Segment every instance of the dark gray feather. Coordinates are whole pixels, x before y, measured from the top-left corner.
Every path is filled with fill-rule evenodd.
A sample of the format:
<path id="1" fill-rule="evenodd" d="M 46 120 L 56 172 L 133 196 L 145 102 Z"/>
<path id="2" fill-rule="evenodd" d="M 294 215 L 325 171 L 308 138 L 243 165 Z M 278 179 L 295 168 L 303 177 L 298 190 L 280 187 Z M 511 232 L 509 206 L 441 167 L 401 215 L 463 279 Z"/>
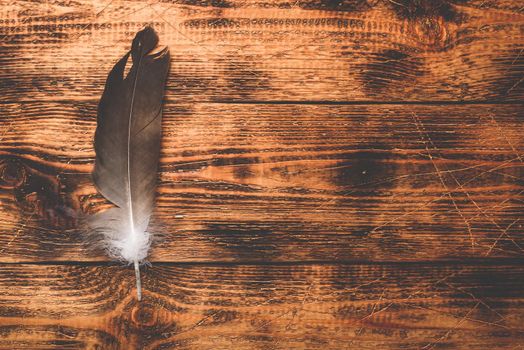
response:
<path id="1" fill-rule="evenodd" d="M 158 37 L 152 28 L 148 27 L 138 33 L 133 41 L 132 48 L 114 67 L 108 76 L 104 92 L 99 104 L 97 126 L 95 137 L 96 160 L 93 175 L 94 181 L 101 194 L 110 201 L 122 209 L 130 209 L 136 226 L 146 225 L 153 208 L 160 148 L 162 103 L 166 78 L 169 66 L 169 53 L 167 48 L 153 55 L 148 54 L 157 46 Z M 133 64 L 127 76 L 123 77 L 125 66 L 131 55 Z"/>
<path id="2" fill-rule="evenodd" d="M 158 42 L 158 37 L 152 28 L 148 27 L 138 33 L 133 41 L 131 50 L 115 65 L 109 74 L 102 97 L 99 104 L 95 142 L 96 159 L 93 174 L 94 182 L 101 195 L 117 206 L 90 218 L 90 225 L 95 231 L 103 234 L 105 246 L 111 256 L 134 264 L 137 282 L 137 297 L 141 300 L 141 287 L 139 269 L 139 262 L 147 257 L 151 240 L 149 232 L 146 231 L 153 208 L 160 151 L 162 104 L 170 57 L 167 48 L 156 53 L 152 53 Z M 129 72 L 124 78 L 124 72 L 130 58 L 133 62 Z"/>

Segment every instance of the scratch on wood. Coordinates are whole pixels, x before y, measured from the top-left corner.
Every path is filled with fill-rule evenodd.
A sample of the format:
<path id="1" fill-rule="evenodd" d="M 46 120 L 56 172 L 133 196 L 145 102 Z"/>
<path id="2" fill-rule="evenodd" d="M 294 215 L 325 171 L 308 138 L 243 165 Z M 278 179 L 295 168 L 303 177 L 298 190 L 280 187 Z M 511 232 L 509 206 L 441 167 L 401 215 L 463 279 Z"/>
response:
<path id="1" fill-rule="evenodd" d="M 480 303 L 477 303 L 474 307 L 467 312 L 463 318 L 462 318 L 451 328 L 441 337 L 439 338 L 435 341 L 426 345 L 421 349 L 432 349 L 444 340 L 454 331 L 463 323 L 467 320 L 469 315 L 477 308 Z"/>
<path id="2" fill-rule="evenodd" d="M 421 136 L 424 143 L 427 154 L 433 165 L 437 173 L 440 182 L 446 191 L 455 208 L 457 212 L 464 222 L 468 231 L 471 242 L 473 249 L 476 243 L 472 230 L 471 226 L 469 222 L 464 215 L 458 206 L 451 192 L 445 182 L 442 174 L 435 162 L 427 144 L 426 136 L 431 144 L 432 142 L 427 133 L 425 138 L 422 132 L 423 126 L 415 113 L 412 114 L 417 130 Z"/>

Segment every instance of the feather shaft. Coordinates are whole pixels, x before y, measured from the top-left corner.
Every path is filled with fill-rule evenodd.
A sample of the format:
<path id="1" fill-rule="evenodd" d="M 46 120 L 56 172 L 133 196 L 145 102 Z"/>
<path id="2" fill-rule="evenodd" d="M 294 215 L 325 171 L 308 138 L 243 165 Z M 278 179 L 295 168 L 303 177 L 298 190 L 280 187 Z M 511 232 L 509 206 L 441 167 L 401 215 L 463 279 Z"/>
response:
<path id="1" fill-rule="evenodd" d="M 142 57 L 141 53 L 142 49 L 140 46 L 140 52 L 139 59 L 137 63 L 137 72 L 134 77 L 133 82 L 133 87 L 130 108 L 128 127 L 127 152 L 128 159 L 127 160 L 127 182 L 126 180 L 127 187 L 128 205 L 129 219 L 130 229 L 134 238 L 136 235 L 133 211 L 133 204 L 131 193 L 131 173 L 130 166 L 131 162 L 130 158 L 131 150 L 131 141 L 132 129 L 131 131 L 132 124 L 131 120 L 133 115 L 133 111 L 136 91 L 136 86 L 138 79 Z M 137 300 L 141 302 L 141 282 L 138 258 L 135 257 L 133 261 L 135 273 L 135 277 L 137 293 Z"/>
<path id="2" fill-rule="evenodd" d="M 135 260 L 134 263 L 135 274 L 137 291 L 137 297 L 138 301 L 141 301 L 141 294 L 142 296 L 141 289 L 141 280 L 140 276 L 139 265 L 138 260 Z"/>

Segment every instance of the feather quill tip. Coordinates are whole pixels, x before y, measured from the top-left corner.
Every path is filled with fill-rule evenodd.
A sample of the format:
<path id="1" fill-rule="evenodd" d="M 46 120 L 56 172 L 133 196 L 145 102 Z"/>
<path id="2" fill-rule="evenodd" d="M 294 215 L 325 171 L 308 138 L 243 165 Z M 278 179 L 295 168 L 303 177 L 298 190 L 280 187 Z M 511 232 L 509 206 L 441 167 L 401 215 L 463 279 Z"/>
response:
<path id="1" fill-rule="evenodd" d="M 139 264 L 137 260 L 135 260 L 134 263 L 135 275 L 136 279 L 137 295 L 137 300 L 140 301 L 141 301 L 142 296 L 141 285 L 141 279 L 140 275 Z"/>

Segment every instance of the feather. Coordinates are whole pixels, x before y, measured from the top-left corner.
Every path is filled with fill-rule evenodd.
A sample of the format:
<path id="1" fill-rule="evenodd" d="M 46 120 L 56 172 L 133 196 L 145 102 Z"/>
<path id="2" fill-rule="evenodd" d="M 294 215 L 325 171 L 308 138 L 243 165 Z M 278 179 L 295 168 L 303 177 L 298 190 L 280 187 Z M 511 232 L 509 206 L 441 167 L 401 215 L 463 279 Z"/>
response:
<path id="1" fill-rule="evenodd" d="M 153 52 L 158 43 L 158 36 L 152 28 L 147 27 L 135 35 L 131 50 L 118 61 L 109 74 L 98 108 L 97 126 L 95 134 L 94 144 L 96 155 L 93 179 L 98 190 L 114 207 L 90 217 L 89 224 L 95 232 L 102 234 L 103 244 L 111 257 L 134 265 L 136 275 L 137 299 L 141 300 L 141 286 L 139 264 L 147 257 L 151 242 L 151 234 L 146 231 L 153 208 L 160 150 L 162 103 L 169 64 L 169 52 L 167 47 L 158 52 Z M 130 55 L 133 63 L 128 74 L 124 78 L 124 71 Z"/>

